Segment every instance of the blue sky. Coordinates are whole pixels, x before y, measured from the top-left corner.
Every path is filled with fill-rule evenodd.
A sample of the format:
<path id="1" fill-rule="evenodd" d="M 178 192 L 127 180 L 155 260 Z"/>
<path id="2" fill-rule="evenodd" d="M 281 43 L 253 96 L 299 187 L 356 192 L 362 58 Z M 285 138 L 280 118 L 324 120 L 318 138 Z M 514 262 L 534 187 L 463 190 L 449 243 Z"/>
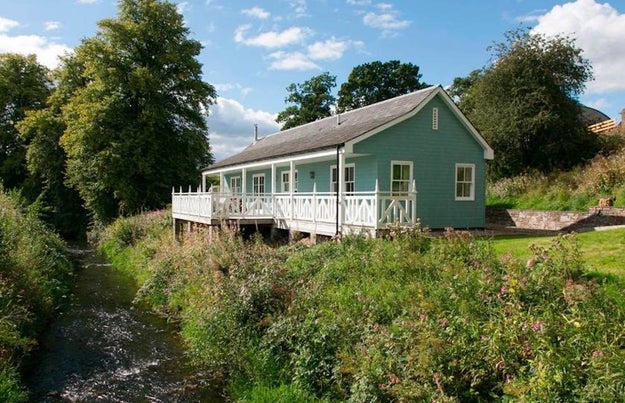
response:
<path id="1" fill-rule="evenodd" d="M 353 67 L 367 62 L 397 60 L 418 65 L 424 82 L 446 86 L 459 76 L 463 76 L 489 63 L 488 45 L 504 40 L 504 33 L 523 24 L 545 34 L 563 33 L 572 36 L 593 65 L 595 77 L 579 100 L 585 104 L 597 108 L 618 121 L 625 102 L 625 0 L 602 2 L 598 0 L 497 0 L 477 1 L 455 0 L 283 0 L 265 1 L 190 0 L 175 1 L 190 30 L 190 36 L 205 45 L 198 60 L 203 64 L 204 80 L 216 86 L 219 97 L 208 118 L 211 145 L 218 160 L 249 144 L 253 137 L 253 125 L 257 122 L 261 136 L 280 130 L 274 121 L 276 114 L 285 108 L 286 87 L 291 83 L 300 83 L 326 71 L 337 77 L 337 88 L 346 80 Z M 84 38 L 93 36 L 98 30 L 97 21 L 117 15 L 117 1 L 111 0 L 0 0 L 0 52 L 36 53 L 40 62 L 50 67 L 56 66 L 58 55 L 71 50 Z"/>

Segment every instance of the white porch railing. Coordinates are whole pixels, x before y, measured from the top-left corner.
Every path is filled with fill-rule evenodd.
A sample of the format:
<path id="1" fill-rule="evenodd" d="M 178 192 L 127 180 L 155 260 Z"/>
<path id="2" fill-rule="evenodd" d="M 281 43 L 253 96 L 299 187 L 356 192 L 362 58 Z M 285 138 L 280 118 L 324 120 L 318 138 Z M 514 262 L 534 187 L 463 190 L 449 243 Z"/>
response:
<path id="1" fill-rule="evenodd" d="M 285 193 L 255 195 L 241 194 L 224 194 L 209 192 L 181 192 L 172 191 L 172 211 L 174 218 L 189 219 L 204 222 L 223 219 L 251 219 L 266 218 L 289 221 L 303 221 L 330 224 L 337 223 L 337 199 L 335 193 L 322 192 L 296 193 L 291 194 Z M 364 227 L 375 229 L 385 228 L 389 224 L 414 225 L 416 221 L 416 192 L 412 191 L 401 195 L 393 195 L 389 192 L 372 191 L 374 192 L 356 192 L 345 195 L 341 198 L 342 216 L 341 225 Z"/>

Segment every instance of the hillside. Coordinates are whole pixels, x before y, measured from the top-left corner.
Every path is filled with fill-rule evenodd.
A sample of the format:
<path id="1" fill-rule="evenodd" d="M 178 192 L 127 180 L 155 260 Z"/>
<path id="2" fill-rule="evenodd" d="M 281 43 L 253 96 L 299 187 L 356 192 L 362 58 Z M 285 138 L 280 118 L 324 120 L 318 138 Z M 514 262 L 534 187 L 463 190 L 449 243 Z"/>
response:
<path id="1" fill-rule="evenodd" d="M 599 198 L 616 198 L 615 206 L 625 206 L 625 147 L 606 155 L 598 155 L 587 164 L 568 172 L 553 172 L 549 174 L 532 173 L 510 178 L 506 178 L 493 183 L 489 183 L 487 187 L 487 202 L 488 206 L 521 209 L 556 210 L 586 210 L 590 207 L 596 206 Z M 621 133 L 608 140 L 614 143 L 605 150 L 619 149 L 625 138 Z"/>

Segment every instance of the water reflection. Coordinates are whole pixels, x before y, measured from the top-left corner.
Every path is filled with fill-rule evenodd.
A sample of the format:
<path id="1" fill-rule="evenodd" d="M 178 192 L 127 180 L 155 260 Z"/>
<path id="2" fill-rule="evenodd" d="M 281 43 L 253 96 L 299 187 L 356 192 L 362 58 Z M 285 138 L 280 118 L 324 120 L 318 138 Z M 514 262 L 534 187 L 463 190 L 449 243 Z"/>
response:
<path id="1" fill-rule="evenodd" d="M 26 378 L 33 402 L 69 401 L 74 402 L 200 402 L 221 400 L 206 379 L 187 362 L 174 326 L 132 302 L 137 289 L 134 280 L 113 268 L 97 254 L 87 249 L 77 249 L 73 251 L 80 258 L 83 267 L 78 276 L 74 294 L 71 301 L 52 325 L 43 339 L 38 364 Z"/>

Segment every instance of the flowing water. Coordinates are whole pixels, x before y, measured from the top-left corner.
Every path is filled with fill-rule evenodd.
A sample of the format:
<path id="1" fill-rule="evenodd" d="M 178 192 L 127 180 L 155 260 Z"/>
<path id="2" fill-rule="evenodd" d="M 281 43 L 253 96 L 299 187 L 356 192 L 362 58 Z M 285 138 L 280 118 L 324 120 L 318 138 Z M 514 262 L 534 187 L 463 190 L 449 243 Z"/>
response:
<path id="1" fill-rule="evenodd" d="M 43 337 L 41 349 L 35 365 L 25 379 L 33 402 L 213 402 L 222 400 L 204 376 L 191 366 L 186 358 L 174 325 L 153 314 L 148 310 L 132 303 L 137 287 L 133 279 L 116 270 L 94 251 L 87 249 L 76 249 L 72 251 L 79 257 L 82 267 L 78 274 L 74 292 L 70 302 L 62 311 Z"/>

